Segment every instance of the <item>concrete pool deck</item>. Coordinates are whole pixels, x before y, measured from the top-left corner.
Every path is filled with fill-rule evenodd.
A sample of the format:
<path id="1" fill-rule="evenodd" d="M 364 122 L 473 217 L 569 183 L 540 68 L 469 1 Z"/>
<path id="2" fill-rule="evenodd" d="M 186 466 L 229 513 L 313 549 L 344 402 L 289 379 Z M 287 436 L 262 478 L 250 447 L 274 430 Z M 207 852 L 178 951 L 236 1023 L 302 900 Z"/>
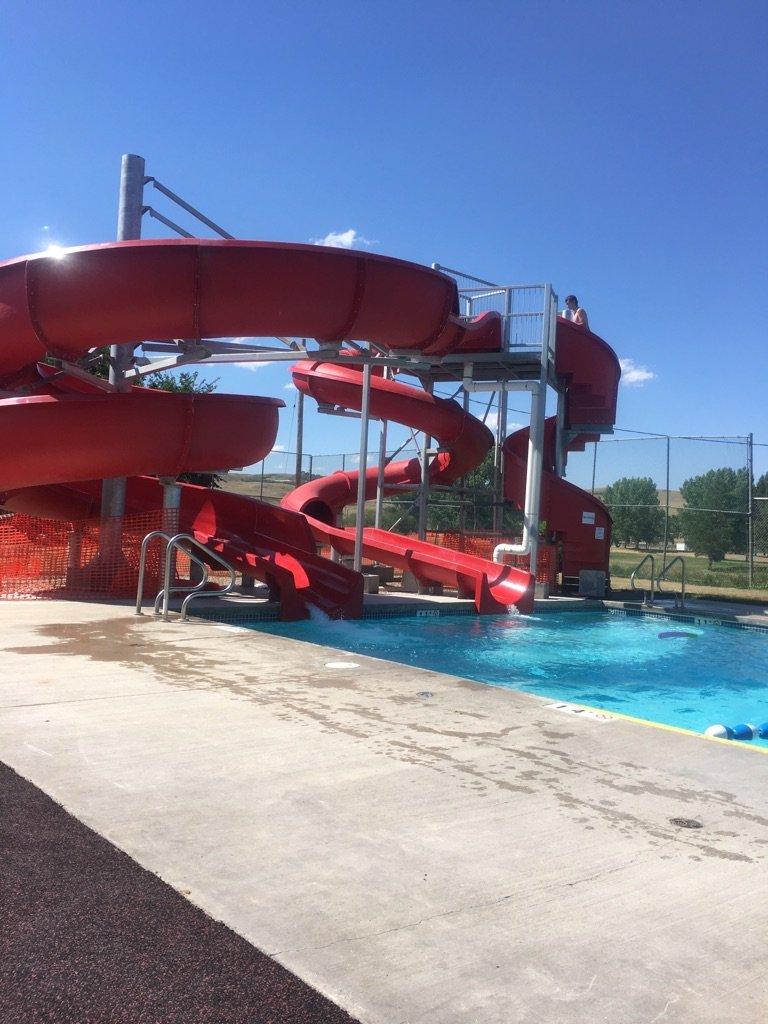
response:
<path id="1" fill-rule="evenodd" d="M 164 624 L 117 605 L 36 601 L 0 604 L 2 675 L 0 758 L 105 838 L 366 1024 L 558 1024 L 764 1021 L 768 1004 L 768 871 L 768 758 L 748 749 L 615 719 L 594 719 L 549 708 L 550 700 L 208 621 Z M 704 827 L 690 831 L 669 823 L 672 818 L 696 819 Z"/>

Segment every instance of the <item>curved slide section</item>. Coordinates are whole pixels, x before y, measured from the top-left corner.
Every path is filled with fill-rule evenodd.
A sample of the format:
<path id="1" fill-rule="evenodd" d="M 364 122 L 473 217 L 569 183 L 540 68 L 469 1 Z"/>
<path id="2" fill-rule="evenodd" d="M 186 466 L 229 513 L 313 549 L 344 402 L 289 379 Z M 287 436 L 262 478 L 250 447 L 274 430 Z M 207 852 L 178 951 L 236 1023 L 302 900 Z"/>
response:
<path id="1" fill-rule="evenodd" d="M 533 609 L 533 580 L 527 571 L 452 551 L 385 531 L 367 528 L 363 535 L 363 552 L 366 558 L 410 572 L 423 583 L 437 583 L 457 588 L 461 596 L 472 598 L 481 614 L 497 613 L 514 604 L 526 614 Z M 426 432 L 444 446 L 430 467 L 430 483 L 451 483 L 482 461 L 493 442 L 491 431 L 452 400 L 437 398 L 419 389 L 375 376 L 371 376 L 370 414 Z M 337 528 L 335 519 L 343 507 L 356 502 L 360 474 L 339 472 L 301 486 L 283 498 L 283 506 L 306 514 L 316 537 L 346 556 L 354 554 L 355 531 Z M 294 367 L 294 381 L 298 389 L 321 402 L 359 410 L 362 403 L 362 376 L 359 370 L 328 364 L 303 362 Z M 421 481 L 421 470 L 419 458 L 389 464 L 384 471 L 385 486 L 390 494 Z M 378 468 L 366 472 L 365 487 L 366 499 L 376 496 Z"/>
<path id="2" fill-rule="evenodd" d="M 615 422 L 618 389 L 621 371 L 618 359 L 610 346 L 600 337 L 569 321 L 557 318 L 556 371 L 565 383 L 566 451 L 583 451 L 586 443 L 599 440 L 601 433 L 610 432 Z M 553 416 L 545 422 L 544 453 L 540 519 L 546 523 L 548 537 L 561 548 L 563 576 L 577 578 L 581 570 L 601 570 L 608 576 L 612 521 L 609 511 L 599 499 L 558 476 L 555 467 L 556 421 Z M 519 508 L 523 508 L 529 431 L 525 428 L 510 435 L 505 442 L 505 495 Z"/>
<path id="3" fill-rule="evenodd" d="M 173 476 L 183 471 L 225 469 L 259 461 L 274 444 L 279 401 L 241 396 L 186 396 L 133 389 L 124 394 L 78 377 L 54 373 L 38 362 L 50 354 L 71 362 L 100 346 L 182 338 L 288 335 L 336 341 L 354 337 L 390 349 L 439 353 L 451 351 L 497 351 L 502 343 L 499 316 L 489 313 L 468 322 L 459 317 L 455 281 L 423 266 L 366 253 L 279 243 L 187 240 L 110 243 L 24 257 L 0 265 L 0 423 L 5 441 L 0 459 L 0 489 L 9 508 L 35 507 L 40 516 L 88 506 L 80 484 L 95 478 L 151 473 Z M 187 528 L 217 544 L 237 566 L 279 589 L 285 618 L 306 615 L 309 602 L 334 615 L 360 615 L 362 607 L 360 576 L 317 557 L 304 519 L 284 510 L 276 520 L 259 501 L 205 492 L 207 501 L 185 486 L 182 513 Z M 128 490 L 145 509 L 161 505 L 158 487 L 131 479 Z"/>
<path id="4" fill-rule="evenodd" d="M 271 451 L 276 438 L 281 400 L 251 396 L 170 393 L 136 386 L 126 393 L 118 393 L 110 386 L 55 372 L 48 366 L 40 364 L 40 384 L 23 396 L 0 397 L 0 418 L 5 442 L 0 449 L 0 481 L 6 490 L 42 484 L 57 484 L 103 477 L 130 476 L 149 472 L 173 478 L 184 472 L 201 472 L 259 462 Z M 24 444 L 24 457 L 19 457 L 19 444 Z"/>

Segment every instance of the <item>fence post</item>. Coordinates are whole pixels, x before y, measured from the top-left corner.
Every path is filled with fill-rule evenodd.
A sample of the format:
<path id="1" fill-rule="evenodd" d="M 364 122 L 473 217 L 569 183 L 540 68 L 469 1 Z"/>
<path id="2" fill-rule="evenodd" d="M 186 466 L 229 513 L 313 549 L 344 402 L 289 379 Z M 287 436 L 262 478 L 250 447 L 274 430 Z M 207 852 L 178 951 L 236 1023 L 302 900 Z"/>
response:
<path id="1" fill-rule="evenodd" d="M 748 586 L 753 588 L 754 582 L 754 502 L 753 498 L 754 488 L 753 443 L 753 433 L 750 432 L 747 439 L 748 497 Z"/>
<path id="2" fill-rule="evenodd" d="M 666 569 L 668 549 L 669 525 L 670 497 L 670 436 L 666 436 L 666 470 L 665 485 L 666 489 L 665 514 L 663 549 L 663 561 L 662 572 Z"/>

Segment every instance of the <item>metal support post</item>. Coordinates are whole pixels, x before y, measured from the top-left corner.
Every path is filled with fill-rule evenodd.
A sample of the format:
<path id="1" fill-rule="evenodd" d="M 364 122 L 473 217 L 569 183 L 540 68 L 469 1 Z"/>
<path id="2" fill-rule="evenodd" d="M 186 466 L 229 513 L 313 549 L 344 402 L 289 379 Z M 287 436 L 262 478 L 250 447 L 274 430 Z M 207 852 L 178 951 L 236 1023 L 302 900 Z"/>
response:
<path id="1" fill-rule="evenodd" d="M 459 481 L 461 490 L 459 517 L 459 534 L 463 537 L 466 531 L 466 506 L 467 496 L 466 491 L 467 477 L 463 476 Z M 465 414 L 469 413 L 469 406 L 470 400 L 468 391 L 464 390 L 462 394 L 462 406 Z"/>
<path id="2" fill-rule="evenodd" d="M 508 394 L 506 390 L 502 390 L 498 395 L 498 408 L 496 430 L 496 442 L 494 454 L 494 494 L 493 517 L 493 532 L 499 535 L 503 530 L 504 486 L 504 460 L 503 447 L 506 436 Z"/>
<path id="3" fill-rule="evenodd" d="M 753 453 L 753 433 L 749 433 L 747 441 L 748 498 L 748 587 L 752 587 L 754 583 L 754 476 Z"/>
<path id="4" fill-rule="evenodd" d="M 388 421 L 382 418 L 380 421 L 379 442 L 378 470 L 375 515 L 375 528 L 380 529 L 382 518 L 384 494 L 384 475 L 386 459 Z M 385 369 L 383 378 L 387 379 L 389 375 L 389 371 Z"/>
<path id="5" fill-rule="evenodd" d="M 596 472 L 597 450 L 597 442 L 593 442 L 593 458 L 592 473 L 591 492 L 590 492 L 594 497 L 595 491 Z"/>
<path id="6" fill-rule="evenodd" d="M 665 513 L 663 544 L 663 558 L 662 573 L 666 569 L 669 537 L 670 492 L 670 437 L 666 436 L 666 467 L 665 484 L 666 490 Z"/>
<path id="7" fill-rule="evenodd" d="M 543 464 L 544 426 L 546 411 L 546 385 L 543 381 L 541 387 L 532 394 L 528 457 L 528 464 L 530 468 L 530 484 L 532 491 L 531 507 L 525 511 L 526 522 L 530 543 L 530 572 L 534 579 L 536 574 L 539 538 L 541 485 Z"/>
<path id="8" fill-rule="evenodd" d="M 124 154 L 122 158 L 119 197 L 117 232 L 117 241 L 139 239 L 141 235 L 141 225 L 145 179 L 145 162 L 142 157 L 132 154 Z M 108 558 L 116 557 L 120 549 L 121 532 L 119 520 L 124 514 L 126 478 L 111 478 L 103 480 L 101 517 L 110 521 L 102 527 L 100 542 L 101 556 Z M 125 378 L 125 371 L 131 366 L 133 350 L 127 345 L 112 345 L 110 349 L 110 363 L 109 380 L 121 393 L 130 390 L 130 385 Z"/>
<path id="9" fill-rule="evenodd" d="M 180 486 L 173 477 L 161 477 L 160 481 L 163 487 L 163 508 L 162 529 L 170 536 L 174 536 L 179 532 L 180 526 L 179 521 L 182 491 Z M 177 552 L 174 548 L 168 557 L 171 559 L 170 578 L 174 584 L 177 579 Z M 195 564 L 190 562 L 190 581 L 196 583 L 203 577 L 199 573 L 195 579 Z M 162 573 L 165 574 L 165 566 L 163 558 Z M 165 558 L 165 549 L 163 549 Z"/>
<path id="10" fill-rule="evenodd" d="M 302 482 L 303 444 L 304 410 L 304 393 L 300 390 L 298 393 L 296 413 L 297 419 L 296 452 L 295 477 L 295 486 L 299 487 Z"/>
<path id="11" fill-rule="evenodd" d="M 555 451 L 555 470 L 557 477 L 565 478 L 567 455 L 567 446 L 565 432 L 565 411 L 566 397 L 564 392 L 557 392 L 556 428 Z"/>
<path id="12" fill-rule="evenodd" d="M 430 468 L 429 457 L 429 450 L 431 442 L 430 436 L 426 432 L 423 436 L 420 457 L 420 480 L 418 506 L 419 510 L 418 521 L 418 539 L 422 541 L 426 540 L 429 491 L 429 472 Z M 433 389 L 433 384 L 430 380 L 425 386 L 425 391 L 431 395 Z"/>
<path id="13" fill-rule="evenodd" d="M 356 513 L 354 559 L 353 568 L 359 573 L 362 569 L 363 537 L 365 512 L 367 461 L 369 422 L 371 371 L 371 365 L 368 360 L 363 366 L 360 442 L 358 473 L 357 508 Z"/>

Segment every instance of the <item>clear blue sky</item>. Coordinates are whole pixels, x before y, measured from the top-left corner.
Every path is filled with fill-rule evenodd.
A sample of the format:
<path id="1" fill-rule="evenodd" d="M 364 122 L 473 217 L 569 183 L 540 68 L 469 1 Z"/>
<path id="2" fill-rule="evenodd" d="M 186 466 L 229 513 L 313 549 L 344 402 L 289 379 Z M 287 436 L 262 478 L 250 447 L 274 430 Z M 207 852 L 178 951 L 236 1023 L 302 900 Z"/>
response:
<path id="1" fill-rule="evenodd" d="M 114 238 L 120 154 L 140 153 L 153 173 L 240 237 L 306 241 L 352 230 L 376 251 L 427 263 L 434 260 L 506 282 L 551 280 L 561 296 L 574 290 L 588 309 L 593 327 L 625 358 L 654 375 L 645 384 L 621 388 L 619 426 L 677 433 L 746 434 L 768 443 L 766 206 L 768 16 L 764 2 L 451 2 L 307 2 L 23 3 L 11 0 L 3 6 L 0 69 L 3 122 L 0 180 L 5 201 L 0 231 L 0 259 L 57 243 L 78 244 Z M 226 390 L 291 396 L 282 367 L 230 369 L 220 374 Z M 317 452 L 357 447 L 356 424 L 314 417 L 310 445 Z M 289 404 L 278 440 L 291 448 Z M 157 222 L 146 222 L 145 237 L 168 235 Z"/>

